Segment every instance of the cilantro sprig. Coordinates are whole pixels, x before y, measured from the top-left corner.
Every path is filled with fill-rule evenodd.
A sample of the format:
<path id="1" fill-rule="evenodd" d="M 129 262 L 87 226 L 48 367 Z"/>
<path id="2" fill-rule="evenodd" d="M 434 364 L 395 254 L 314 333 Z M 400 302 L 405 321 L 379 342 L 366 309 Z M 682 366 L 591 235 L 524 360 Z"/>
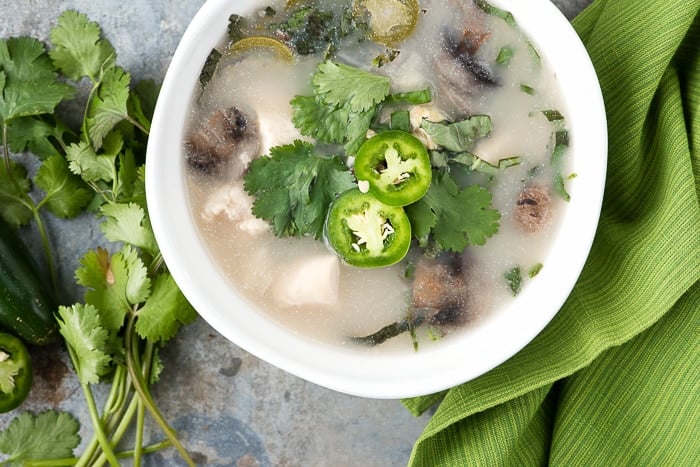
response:
<path id="1" fill-rule="evenodd" d="M 274 233 L 279 236 L 299 236 L 310 235 L 317 239 L 322 237 L 325 219 L 331 202 L 341 193 L 355 186 L 354 176 L 337 156 L 326 157 L 313 154 L 314 145 L 298 140 L 291 144 L 272 148 L 270 157 L 262 157 L 253 161 L 245 178 L 245 190 L 255 196 L 252 213 L 257 216 L 266 220 L 272 225 Z"/>
<path id="2" fill-rule="evenodd" d="M 113 254 L 102 248 L 85 252 L 75 278 L 85 290 L 84 302 L 61 306 L 56 313 L 59 327 L 85 398 L 94 433 L 82 453 L 73 457 L 78 442 L 78 422 L 67 413 L 51 411 L 36 415 L 21 413 L 0 435 L 0 451 L 8 455 L 7 464 L 14 465 L 29 461 L 43 465 L 119 464 L 120 453 L 115 450 L 129 428 L 136 432 L 134 449 L 128 454 L 138 463 L 142 454 L 173 445 L 189 465 L 195 465 L 154 402 L 149 390 L 163 367 L 157 350 L 176 335 L 181 326 L 195 320 L 196 314 L 164 267 L 150 224 L 145 198 L 144 173 L 145 146 L 158 87 L 150 81 L 133 85 L 129 72 L 118 66 L 116 52 L 97 25 L 82 14 L 66 10 L 51 31 L 48 50 L 39 40 L 27 37 L 0 39 L 0 124 L 2 132 L 3 162 L 0 166 L 0 215 L 15 228 L 34 221 L 40 233 L 55 289 L 59 290 L 49 235 L 43 219 L 47 213 L 69 219 L 88 210 L 95 214 L 106 240 L 115 244 Z M 89 85 L 81 127 L 73 129 L 63 122 L 56 108 L 74 97 L 77 83 Z M 149 412 L 167 439 L 152 446 L 142 446 L 145 414 Z M 92 385 L 109 382 L 112 386 L 102 411 L 98 408 Z M 41 164 L 33 176 L 28 175 L 22 156 L 9 153 L 34 152 Z"/>
<path id="3" fill-rule="evenodd" d="M 326 61 L 321 63 L 312 78 L 313 96 L 297 96 L 290 102 L 294 110 L 293 121 L 303 135 L 314 137 L 320 142 L 344 144 L 346 154 L 354 154 L 365 139 L 378 105 L 390 94 L 390 81 L 388 77 L 372 73 L 340 63 Z"/>

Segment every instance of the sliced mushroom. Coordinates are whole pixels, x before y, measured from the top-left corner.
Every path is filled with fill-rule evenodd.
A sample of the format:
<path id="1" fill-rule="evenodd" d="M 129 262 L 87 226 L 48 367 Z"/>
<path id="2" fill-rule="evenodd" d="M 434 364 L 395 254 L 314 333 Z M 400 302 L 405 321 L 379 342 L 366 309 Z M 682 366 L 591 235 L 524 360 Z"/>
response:
<path id="1" fill-rule="evenodd" d="M 427 321 L 431 324 L 441 326 L 451 326 L 460 324 L 466 319 L 468 292 L 467 282 L 461 266 L 461 256 L 450 254 L 448 258 L 433 259 L 425 257 L 421 257 L 416 264 L 415 268 L 412 298 L 414 308 L 427 313 Z"/>
<path id="2" fill-rule="evenodd" d="M 471 102 L 478 90 L 486 86 L 494 86 L 499 84 L 497 79 L 486 63 L 479 59 L 477 54 L 479 49 L 489 36 L 486 26 L 483 12 L 472 6 L 468 18 L 471 18 L 461 31 L 443 30 L 441 37 L 443 45 L 442 50 L 434 59 L 434 64 L 438 81 L 438 88 L 442 91 L 441 95 L 452 112 L 462 115 L 468 115 L 471 107 Z"/>
<path id="3" fill-rule="evenodd" d="M 186 159 L 190 167 L 202 173 L 211 175 L 221 172 L 222 167 L 231 162 L 237 162 L 245 167 L 255 155 L 258 150 L 259 142 L 257 126 L 248 116 L 235 107 L 230 107 L 226 109 L 213 112 L 209 119 L 192 132 L 185 143 Z"/>
<path id="4" fill-rule="evenodd" d="M 548 192 L 544 188 L 537 186 L 530 186 L 523 189 L 519 194 L 515 210 L 515 220 L 520 229 L 526 232 L 535 232 L 547 225 L 551 217 L 551 200 Z"/>

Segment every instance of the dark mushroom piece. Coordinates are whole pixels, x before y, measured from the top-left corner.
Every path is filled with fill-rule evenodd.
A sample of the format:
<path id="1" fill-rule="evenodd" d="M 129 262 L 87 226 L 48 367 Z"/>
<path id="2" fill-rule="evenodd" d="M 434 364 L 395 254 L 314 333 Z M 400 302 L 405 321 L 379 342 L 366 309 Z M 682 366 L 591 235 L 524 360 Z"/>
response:
<path id="1" fill-rule="evenodd" d="M 220 173 L 223 166 L 236 160 L 245 166 L 255 155 L 259 147 L 257 127 L 248 116 L 235 107 L 230 107 L 226 109 L 213 112 L 209 119 L 202 124 L 191 133 L 185 143 L 186 160 L 192 168 L 204 174 L 210 175 Z"/>
<path id="2" fill-rule="evenodd" d="M 481 88 L 501 85 L 486 63 L 479 59 L 477 55 L 479 48 L 488 39 L 489 33 L 480 19 L 485 16 L 482 12 L 474 8 L 474 13 L 471 20 L 462 31 L 454 31 L 442 30 L 441 37 L 443 45 L 442 50 L 433 61 L 438 79 L 438 87 L 442 92 L 443 97 L 457 114 L 469 114 L 472 98 Z"/>
<path id="3" fill-rule="evenodd" d="M 515 220 L 520 229 L 526 232 L 534 232 L 538 231 L 548 223 L 551 217 L 551 200 L 547 191 L 539 186 L 530 186 L 524 188 L 519 194 L 515 209 Z"/>
<path id="4" fill-rule="evenodd" d="M 438 259 L 422 257 L 416 263 L 411 301 L 411 312 L 405 319 L 388 325 L 369 335 L 360 337 L 352 337 L 353 341 L 372 346 L 378 345 L 389 339 L 405 332 L 410 332 L 425 324 L 431 325 L 443 329 L 453 328 L 462 325 L 467 320 L 469 315 L 467 310 L 468 292 L 467 281 L 462 267 L 461 256 L 457 254 L 449 253 Z"/>
<path id="5" fill-rule="evenodd" d="M 467 284 L 462 268 L 461 256 L 449 253 L 445 258 L 434 259 L 423 257 L 418 260 L 414 272 L 414 280 L 412 292 L 412 301 L 413 307 L 426 313 L 427 321 L 431 324 L 442 326 L 459 325 L 466 314 Z"/>

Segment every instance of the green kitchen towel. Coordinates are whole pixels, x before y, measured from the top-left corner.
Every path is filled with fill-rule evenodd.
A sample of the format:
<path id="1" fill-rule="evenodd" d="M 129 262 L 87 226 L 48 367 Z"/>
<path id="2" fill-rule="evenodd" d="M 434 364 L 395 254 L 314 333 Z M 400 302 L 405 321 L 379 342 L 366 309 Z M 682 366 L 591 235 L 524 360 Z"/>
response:
<path id="1" fill-rule="evenodd" d="M 699 466 L 700 458 L 700 0 L 596 0 L 572 22 L 590 55 L 599 77 L 607 111 L 609 138 L 608 172 L 601 219 L 590 255 L 574 291 L 551 323 L 520 353 L 485 375 L 440 394 L 404 400 L 404 404 L 416 415 L 441 402 L 414 447 L 410 462 L 414 466 L 521 466 L 542 465 L 571 466 Z"/>

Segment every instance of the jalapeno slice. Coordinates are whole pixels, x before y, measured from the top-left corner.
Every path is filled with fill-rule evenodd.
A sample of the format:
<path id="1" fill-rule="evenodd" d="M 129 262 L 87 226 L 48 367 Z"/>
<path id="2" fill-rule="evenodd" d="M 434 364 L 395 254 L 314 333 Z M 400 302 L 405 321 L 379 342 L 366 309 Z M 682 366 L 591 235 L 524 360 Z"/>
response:
<path id="1" fill-rule="evenodd" d="M 0 413 L 11 411 L 20 405 L 26 398 L 29 392 L 32 381 L 32 373 L 29 354 L 23 342 L 18 338 L 8 333 L 0 332 Z"/>
<path id="2" fill-rule="evenodd" d="M 345 192 L 332 203 L 326 223 L 326 237 L 330 245 L 345 262 L 354 266 L 368 268 L 388 266 L 396 263 L 405 257 L 411 244 L 411 227 L 410 222 L 403 208 L 384 204 L 369 194 L 354 189 Z"/>
<path id="3" fill-rule="evenodd" d="M 369 185 L 368 192 L 383 203 L 393 206 L 406 206 L 418 200 L 424 196 L 430 185 L 432 177 L 432 172 L 430 160 L 428 153 L 421 141 L 409 133 L 397 130 L 391 130 L 376 135 L 364 142 L 357 152 L 354 167 L 356 177 L 360 181 L 367 181 Z"/>

